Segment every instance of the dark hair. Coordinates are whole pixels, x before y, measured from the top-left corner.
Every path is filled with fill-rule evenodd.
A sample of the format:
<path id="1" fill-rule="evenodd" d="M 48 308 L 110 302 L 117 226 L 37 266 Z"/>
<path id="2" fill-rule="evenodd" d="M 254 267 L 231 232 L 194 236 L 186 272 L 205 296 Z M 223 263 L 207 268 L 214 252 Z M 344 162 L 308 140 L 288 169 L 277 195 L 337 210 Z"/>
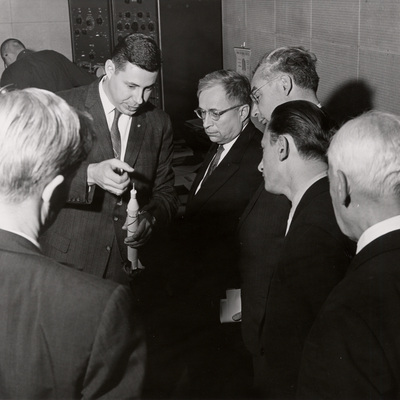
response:
<path id="1" fill-rule="evenodd" d="M 316 92 L 318 88 L 319 81 L 319 77 L 316 71 L 317 58 L 314 53 L 308 51 L 302 47 L 283 47 L 274 50 L 270 53 L 263 56 L 255 70 L 261 67 L 263 76 L 268 77 L 273 74 L 281 72 L 289 74 L 293 77 L 294 82 L 300 87 L 304 89 L 310 89 Z"/>
<path id="2" fill-rule="evenodd" d="M 279 136 L 286 134 L 292 136 L 297 149 L 300 155 L 305 159 L 310 159 L 319 160 L 327 162 L 327 158 L 326 153 L 332 137 L 336 131 L 336 125 L 332 119 L 324 111 L 314 104 L 310 102 L 302 100 L 297 100 L 284 103 L 276 107 L 271 115 L 271 119 L 268 125 L 268 130 L 270 133 L 271 143 L 275 143 Z"/>
<path id="3" fill-rule="evenodd" d="M 150 37 L 143 34 L 134 33 L 127 36 L 120 41 L 115 48 L 112 54 L 112 60 L 115 64 L 116 70 L 120 70 L 124 69 L 127 62 L 131 63 L 149 72 L 155 72 L 159 70 L 161 66 L 161 52 L 156 42 Z"/>
<path id="4" fill-rule="evenodd" d="M 251 105 L 251 97 L 250 99 L 251 88 L 250 83 L 247 77 L 232 70 L 220 70 L 209 73 L 200 80 L 198 86 L 197 96 L 199 96 L 201 92 L 217 85 L 221 85 L 224 88 L 226 95 L 230 101 L 234 102 L 236 101 L 240 104 L 246 104 Z"/>

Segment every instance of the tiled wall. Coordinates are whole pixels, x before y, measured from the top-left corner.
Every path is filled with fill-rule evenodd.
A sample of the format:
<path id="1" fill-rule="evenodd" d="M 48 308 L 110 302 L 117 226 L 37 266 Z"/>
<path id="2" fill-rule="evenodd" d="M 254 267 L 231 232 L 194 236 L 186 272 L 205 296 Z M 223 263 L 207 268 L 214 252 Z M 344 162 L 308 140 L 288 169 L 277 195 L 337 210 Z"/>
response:
<path id="1" fill-rule="evenodd" d="M 0 44 L 9 37 L 13 37 L 22 41 L 26 47 L 36 50 L 50 49 L 58 51 L 72 60 L 71 41 L 69 25 L 68 0 L 0 0 Z M 1 61 L 0 66 L 0 75 L 3 71 L 3 64 Z"/>
<path id="2" fill-rule="evenodd" d="M 318 71 L 321 78 L 319 98 L 339 118 L 357 113 L 362 109 L 372 107 L 400 114 L 400 102 L 398 98 L 400 79 L 400 0 L 222 0 L 223 22 L 223 52 L 225 68 L 235 68 L 235 56 L 233 48 L 245 44 L 252 49 L 252 63 L 253 69 L 262 55 L 278 46 L 291 45 L 302 45 L 316 53 L 319 60 Z M 0 0 L 0 42 L 9 37 L 15 37 L 23 41 L 26 46 L 35 50 L 48 49 L 57 50 L 71 59 L 71 42 L 69 29 L 68 0 Z M 4 71 L 0 62 L 0 74 Z"/>
<path id="3" fill-rule="evenodd" d="M 400 114 L 400 103 L 398 94 L 400 85 L 400 0 L 222 0 L 223 16 L 224 68 L 235 68 L 235 54 L 233 48 L 245 44 L 252 49 L 252 64 L 253 70 L 262 54 L 280 46 L 293 45 L 301 45 L 313 51 L 319 59 L 318 70 L 321 80 L 318 94 L 320 99 L 338 119 L 342 120 L 367 108 L 375 108 Z"/>

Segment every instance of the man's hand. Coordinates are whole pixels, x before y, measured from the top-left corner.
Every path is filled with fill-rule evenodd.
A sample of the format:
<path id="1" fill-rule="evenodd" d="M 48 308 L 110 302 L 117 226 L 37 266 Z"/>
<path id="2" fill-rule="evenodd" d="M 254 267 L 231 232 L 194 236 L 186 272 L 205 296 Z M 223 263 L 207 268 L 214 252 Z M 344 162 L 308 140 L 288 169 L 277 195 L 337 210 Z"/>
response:
<path id="1" fill-rule="evenodd" d="M 143 212 L 138 215 L 138 227 L 135 233 L 131 236 L 127 237 L 124 241 L 125 244 L 131 247 L 135 248 L 140 247 L 147 243 L 151 235 L 155 221 L 155 218 L 151 214 L 147 212 Z M 128 218 L 123 227 L 124 230 L 127 230 L 127 226 Z"/>
<path id="2" fill-rule="evenodd" d="M 120 196 L 127 188 L 130 182 L 130 178 L 128 174 L 135 170 L 128 164 L 120 160 L 114 158 L 112 159 L 106 160 L 99 163 L 89 164 L 87 171 L 87 178 L 88 184 L 95 184 L 107 191 L 118 196 Z"/>

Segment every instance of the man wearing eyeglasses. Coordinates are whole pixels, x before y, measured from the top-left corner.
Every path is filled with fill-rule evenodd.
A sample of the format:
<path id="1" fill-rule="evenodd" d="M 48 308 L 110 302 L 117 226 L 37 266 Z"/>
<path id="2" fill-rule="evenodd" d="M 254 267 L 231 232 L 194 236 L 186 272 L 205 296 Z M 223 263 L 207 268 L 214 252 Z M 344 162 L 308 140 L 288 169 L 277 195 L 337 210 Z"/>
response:
<path id="1" fill-rule="evenodd" d="M 271 396 L 271 388 L 266 377 L 270 371 L 263 341 L 263 336 L 266 331 L 265 320 L 266 306 L 273 272 L 277 267 L 286 230 L 291 204 L 285 196 L 272 194 L 266 191 L 262 183 L 249 203 L 241 217 L 238 229 L 240 241 L 240 270 L 242 281 L 242 334 L 245 345 L 253 356 L 254 384 L 258 394 L 264 397 Z M 279 105 L 294 100 L 306 100 L 320 106 L 316 93 L 318 88 L 319 78 L 316 69 L 317 58 L 314 54 L 300 47 L 282 47 L 265 54 L 258 63 L 251 83 L 252 89 L 251 96 L 253 101 L 252 110 L 252 116 L 257 118 L 263 124 L 268 124 L 273 110 Z M 267 175 L 269 171 L 263 171 Z"/>
<path id="2" fill-rule="evenodd" d="M 221 324 L 219 319 L 220 315 L 220 300 L 225 298 L 227 289 L 240 287 L 237 265 L 238 256 L 235 235 L 240 216 L 253 193 L 262 182 L 262 176 L 257 170 L 257 166 L 262 156 L 261 143 L 262 134 L 250 120 L 251 103 L 250 94 L 250 84 L 247 78 L 233 71 L 221 70 L 210 73 L 200 80 L 198 88 L 199 107 L 194 111 L 202 119 L 204 129 L 212 144 L 195 179 L 189 195 L 185 214 L 177 229 L 180 240 L 175 241 L 178 247 L 175 260 L 180 259 L 180 267 L 179 280 L 186 274 L 187 280 L 185 302 L 196 317 L 195 323 L 188 323 L 187 327 L 198 332 L 199 341 L 190 361 L 191 365 L 197 365 L 189 379 L 199 384 L 190 384 L 190 395 L 202 398 L 218 398 L 224 394 L 224 382 L 234 391 L 235 384 L 242 384 L 243 378 L 241 371 L 247 367 L 247 372 L 251 371 L 251 359 L 241 344 L 240 324 Z M 233 371 L 237 374 L 226 378 Z M 236 349 L 227 347 L 236 344 Z M 200 391 L 193 393 L 197 387 Z M 242 354 L 237 348 L 243 349 Z"/>

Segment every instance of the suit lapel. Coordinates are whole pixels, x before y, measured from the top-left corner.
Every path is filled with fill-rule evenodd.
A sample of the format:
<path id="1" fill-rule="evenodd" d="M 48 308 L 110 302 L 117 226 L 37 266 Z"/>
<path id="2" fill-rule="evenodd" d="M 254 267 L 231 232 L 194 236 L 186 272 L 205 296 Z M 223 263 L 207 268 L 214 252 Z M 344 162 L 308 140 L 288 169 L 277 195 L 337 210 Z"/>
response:
<path id="1" fill-rule="evenodd" d="M 218 146 L 217 144 L 213 143 L 210 148 L 206 155 L 202 164 L 194 180 L 189 193 L 188 199 L 188 203 L 191 202 L 191 201 L 194 196 L 196 191 L 199 184 L 203 178 L 207 169 L 207 168 L 215 154 Z"/>
<path id="2" fill-rule="evenodd" d="M 145 135 L 150 135 L 151 124 L 146 123 L 145 118 L 145 113 L 141 113 L 138 115 L 133 115 L 132 118 L 126 152 L 124 161 L 128 163 L 129 165 L 134 166 L 140 151 Z"/>
<path id="3" fill-rule="evenodd" d="M 213 173 L 209 176 L 195 196 L 194 194 L 195 190 L 203 177 L 206 170 L 211 160 L 215 153 L 218 146 L 217 143 L 213 145 L 205 160 L 201 169 L 195 179 L 191 193 L 191 196 L 189 196 L 187 209 L 191 212 L 195 209 L 199 208 L 223 186 L 227 183 L 231 176 L 236 173 L 240 166 L 241 161 L 252 136 L 253 128 L 255 129 L 251 123 L 249 123 L 245 130 L 240 135 L 228 153 L 220 163 Z"/>
<path id="4" fill-rule="evenodd" d="M 105 160 L 109 159 L 114 158 L 111 139 L 106 117 L 104 111 L 101 101 L 99 91 L 99 83 L 100 82 L 96 81 L 89 86 L 85 103 L 85 108 L 91 115 L 93 119 L 93 123 L 97 144 L 98 142 L 98 148 L 102 154 L 102 158 Z"/>

